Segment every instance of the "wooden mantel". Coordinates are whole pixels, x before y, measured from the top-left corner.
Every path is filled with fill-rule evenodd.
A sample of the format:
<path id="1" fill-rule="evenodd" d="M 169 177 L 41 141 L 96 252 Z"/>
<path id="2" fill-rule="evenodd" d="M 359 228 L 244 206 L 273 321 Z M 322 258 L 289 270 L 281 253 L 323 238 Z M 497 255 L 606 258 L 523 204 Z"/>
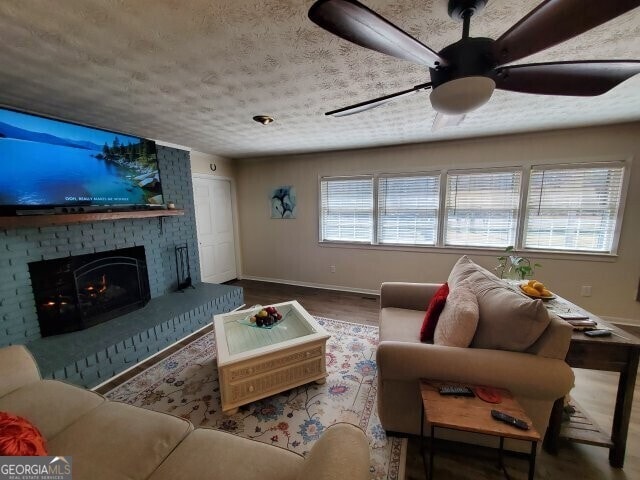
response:
<path id="1" fill-rule="evenodd" d="M 32 227 L 42 227 L 86 223 L 124 219 L 154 218 L 159 217 L 179 216 L 184 215 L 184 209 L 160 209 L 156 210 L 145 210 L 131 211 L 88 213 L 66 214 L 38 215 L 10 216 L 4 216 L 0 217 L 0 229 L 12 229 Z"/>

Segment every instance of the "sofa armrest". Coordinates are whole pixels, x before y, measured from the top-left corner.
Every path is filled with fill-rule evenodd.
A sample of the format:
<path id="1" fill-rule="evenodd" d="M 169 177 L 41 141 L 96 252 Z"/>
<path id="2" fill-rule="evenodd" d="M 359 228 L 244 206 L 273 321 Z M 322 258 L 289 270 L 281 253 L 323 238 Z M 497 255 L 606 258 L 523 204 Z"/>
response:
<path id="1" fill-rule="evenodd" d="M 370 458 L 368 441 L 364 433 L 356 426 L 345 423 L 338 423 L 327 429 L 315 443 L 306 457 L 302 469 L 298 475 L 298 480 L 340 480 L 344 479 L 357 480 L 369 480 Z"/>
<path id="2" fill-rule="evenodd" d="M 426 311 L 428 304 L 435 293 L 443 284 L 425 283 L 387 282 L 381 285 L 380 301 L 381 305 L 380 308 L 391 307 L 402 308 L 414 310 Z"/>
<path id="3" fill-rule="evenodd" d="M 37 365 L 27 348 L 21 345 L 15 345 L 2 348 L 0 348 L 0 397 L 23 386 L 40 380 L 41 378 Z"/>
<path id="4" fill-rule="evenodd" d="M 543 357 L 558 359 L 564 360 L 568 352 L 573 331 L 573 327 L 567 322 L 562 319 L 552 312 L 548 312 L 550 319 L 550 323 L 538 339 L 526 352 Z"/>
<path id="5" fill-rule="evenodd" d="M 531 354 L 497 350 L 452 347 L 430 344 L 384 341 L 379 344 L 376 355 L 380 378 L 383 383 L 387 380 L 406 381 L 416 381 L 421 378 L 479 385 L 484 385 L 508 389 L 515 395 L 519 395 L 534 399 L 555 400 L 565 395 L 573 387 L 574 379 L 573 371 L 563 360 L 547 358 Z"/>

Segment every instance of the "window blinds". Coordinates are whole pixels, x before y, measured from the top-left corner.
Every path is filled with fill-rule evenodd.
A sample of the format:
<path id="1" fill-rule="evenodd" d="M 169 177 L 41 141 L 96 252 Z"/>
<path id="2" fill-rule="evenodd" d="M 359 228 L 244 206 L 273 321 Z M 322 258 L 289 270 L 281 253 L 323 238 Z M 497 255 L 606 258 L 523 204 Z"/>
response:
<path id="1" fill-rule="evenodd" d="M 457 246 L 506 247 L 515 243 L 522 171 L 514 170 L 512 171 L 496 171 L 448 173 L 447 178 L 447 188 L 445 204 L 445 245 Z"/>
<path id="2" fill-rule="evenodd" d="M 378 181 L 378 243 L 385 244 L 426 245 L 435 245 L 437 240 L 437 233 L 439 198 L 439 174 L 414 176 L 380 177 Z"/>
<path id="3" fill-rule="evenodd" d="M 524 243 L 525 248 L 535 248 L 557 250 L 569 250 L 611 253 L 620 202 L 624 175 L 624 165 L 618 162 L 596 167 L 583 166 L 579 167 L 555 168 L 533 167 L 531 172 L 526 213 Z"/>
<path id="4" fill-rule="evenodd" d="M 373 242 L 373 177 L 356 177 L 354 178 L 326 178 L 321 180 L 321 241 Z"/>

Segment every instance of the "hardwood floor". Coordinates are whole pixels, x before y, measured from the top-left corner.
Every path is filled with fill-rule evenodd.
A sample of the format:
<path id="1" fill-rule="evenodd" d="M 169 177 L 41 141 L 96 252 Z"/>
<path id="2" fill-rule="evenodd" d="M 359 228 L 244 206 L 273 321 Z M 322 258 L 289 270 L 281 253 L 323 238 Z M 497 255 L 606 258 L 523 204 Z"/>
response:
<path id="1" fill-rule="evenodd" d="M 244 301 L 247 307 L 257 304 L 267 305 L 295 299 L 304 305 L 305 309 L 313 315 L 364 324 L 377 325 L 379 305 L 377 296 L 365 295 L 343 292 L 292 286 L 263 282 L 247 281 L 233 281 L 226 284 L 244 287 Z M 146 360 L 137 365 L 133 368 L 94 390 L 102 395 L 128 380 L 152 365 L 165 358 L 200 336 L 211 330 L 211 326 L 178 342 L 154 357 Z"/>
<path id="2" fill-rule="evenodd" d="M 538 457 L 535 478 L 549 480 L 562 479 L 603 480 L 635 479 L 640 477 L 640 385 L 636 384 L 624 469 L 614 469 L 609 466 L 607 449 L 586 445 L 563 442 L 558 455 L 553 457 L 542 450 Z M 257 304 L 265 305 L 296 299 L 312 314 L 362 324 L 377 325 L 379 306 L 378 297 L 374 296 L 254 281 L 241 280 L 227 283 L 243 287 L 246 306 Z M 484 451 L 472 446 L 462 445 L 450 452 L 439 452 L 436 458 L 434 473 L 436 479 L 451 480 L 500 480 L 505 477 L 497 467 L 496 452 L 491 450 Z M 590 415 L 602 426 L 611 426 L 618 376 L 614 373 L 589 371 L 576 369 L 576 386 L 571 394 Z M 410 437 L 408 450 L 406 480 L 421 480 L 425 478 L 418 438 Z M 519 458 L 506 457 L 505 463 L 514 480 L 527 478 L 527 461 Z M 99 391 L 107 391 L 190 341 L 185 339 L 169 352 L 136 367 L 131 373 L 119 378 Z M 640 328 L 621 326 L 636 335 L 640 332 Z"/>
<path id="3" fill-rule="evenodd" d="M 267 305 L 294 299 L 299 301 L 310 314 L 314 315 L 357 323 L 373 325 L 378 325 L 379 303 L 378 296 L 312 288 L 244 280 L 236 280 L 226 284 L 244 288 L 244 302 L 248 307 L 256 304 Z"/>

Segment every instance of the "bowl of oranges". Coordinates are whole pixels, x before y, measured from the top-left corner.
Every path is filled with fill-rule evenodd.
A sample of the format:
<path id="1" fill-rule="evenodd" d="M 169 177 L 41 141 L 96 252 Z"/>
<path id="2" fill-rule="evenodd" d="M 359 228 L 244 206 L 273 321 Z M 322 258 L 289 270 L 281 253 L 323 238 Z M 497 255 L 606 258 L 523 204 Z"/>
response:
<path id="1" fill-rule="evenodd" d="M 536 280 L 530 280 L 526 283 L 520 284 L 519 287 L 524 294 L 532 298 L 546 300 L 557 298 L 552 292 L 547 289 L 543 283 Z"/>

